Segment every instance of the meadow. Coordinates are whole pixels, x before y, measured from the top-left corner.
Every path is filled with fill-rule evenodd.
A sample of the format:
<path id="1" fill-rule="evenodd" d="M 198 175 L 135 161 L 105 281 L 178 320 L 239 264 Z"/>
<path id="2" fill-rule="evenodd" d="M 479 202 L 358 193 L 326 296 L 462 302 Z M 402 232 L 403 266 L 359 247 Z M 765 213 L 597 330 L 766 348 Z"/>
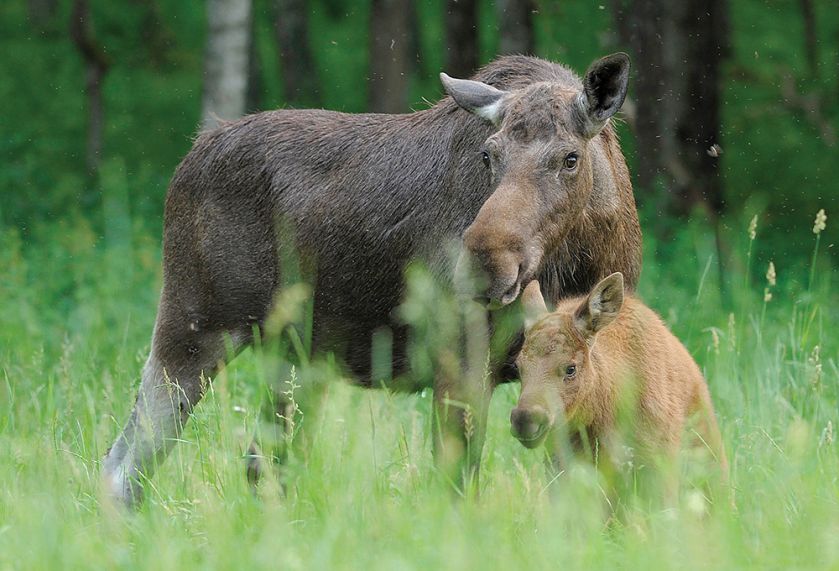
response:
<path id="1" fill-rule="evenodd" d="M 680 272 L 657 261 L 660 246 L 649 240 L 639 294 L 661 314 L 700 362 L 712 390 L 732 468 L 737 508 L 708 504 L 697 490 L 684 489 L 678 510 L 661 512 L 625 497 L 621 518 L 606 518 L 600 481 L 593 470 L 583 463 L 554 478 L 547 476 L 539 451 L 527 451 L 509 435 L 508 414 L 517 397 L 518 385 L 503 386 L 493 397 L 479 498 L 456 499 L 435 475 L 431 455 L 430 394 L 406 395 L 350 387 L 339 380 L 330 383 L 325 414 L 318 420 L 311 448 L 290 458 L 285 494 L 274 478 L 268 478 L 255 498 L 244 477 L 244 454 L 257 422 L 267 380 L 260 351 L 247 351 L 215 378 L 177 448 L 147 488 L 147 502 L 138 513 L 128 514 L 101 500 L 98 463 L 130 409 L 149 342 L 160 278 L 159 242 L 140 229 L 118 244 L 103 242 L 83 219 L 33 230 L 47 246 L 26 246 L 14 228 L 0 235 L 0 375 L 0 569 L 286 568 L 291 569 L 347 569 L 626 568 L 633 569 L 832 568 L 839 565 L 839 450 L 837 446 L 837 342 L 831 327 L 839 315 L 823 234 L 813 234 L 812 220 L 801 220 L 800 233 L 813 239 L 812 264 L 789 269 L 776 260 L 774 274 L 760 280 L 745 277 L 768 272 L 750 271 L 754 241 L 761 239 L 759 217 L 731 234 L 742 273 L 732 276 L 729 301 L 719 297 L 712 239 L 700 226 L 685 228 L 674 247 L 685 253 Z"/>
<path id="2" fill-rule="evenodd" d="M 84 67 L 67 34 L 68 1 L 44 30 L 33 30 L 23 2 L 0 2 L 0 375 L 0 569 L 649 569 L 839 569 L 839 362 L 837 256 L 836 147 L 821 138 L 818 124 L 781 91 L 783 76 L 794 78 L 805 102 L 821 100 L 824 124 L 838 125 L 836 40 L 839 27 L 834 1 L 817 1 L 819 80 L 807 73 L 797 1 L 731 0 L 731 41 L 724 63 L 720 173 L 727 207 L 720 223 L 724 265 L 719 265 L 714 229 L 702 207 L 686 217 L 669 217 L 658 203 L 662 189 L 634 187 L 646 243 L 639 293 L 684 342 L 707 376 L 727 448 L 736 507 L 708 504 L 699 491 L 684 488 L 677 511 L 652 510 L 631 496 L 622 499 L 620 518 L 604 513 L 602 480 L 583 463 L 554 478 L 546 473 L 540 451 L 525 450 L 509 433 L 509 413 L 519 394 L 516 383 L 500 387 L 492 400 L 479 497 L 458 498 L 436 477 L 431 454 L 431 394 L 405 395 L 355 388 L 332 378 L 322 419 L 305 419 L 315 434 L 311 448 L 290 457 L 284 492 L 275 478 L 267 478 L 255 498 L 246 482 L 244 456 L 266 395 L 270 357 L 249 349 L 214 379 L 175 451 L 147 486 L 145 506 L 129 514 L 101 500 L 99 463 L 130 412 L 150 340 L 161 280 L 160 240 L 165 189 L 171 174 L 192 143 L 200 115 L 206 16 L 203 7 L 186 2 L 93 2 L 97 31 L 114 64 L 104 85 L 105 127 L 101 169 L 94 178 L 85 173 Z M 323 0 L 310 5 L 312 43 L 325 108 L 354 112 L 366 110 L 369 1 Z M 617 49 L 608 3 L 546 1 L 536 24 L 537 54 L 582 70 L 595 58 Z M 420 63 L 410 79 L 412 109 L 423 109 L 442 93 L 437 74 L 444 68 L 442 0 L 418 3 Z M 254 48 L 262 61 L 260 110 L 285 106 L 269 0 L 255 0 Z M 161 62 L 153 59 L 141 23 L 156 5 L 168 44 Z M 481 0 L 481 62 L 494 57 L 497 40 L 491 0 Z M 618 124 L 631 172 L 647 157 L 626 123 Z M 827 211 L 826 229 L 814 221 L 820 207 Z"/>

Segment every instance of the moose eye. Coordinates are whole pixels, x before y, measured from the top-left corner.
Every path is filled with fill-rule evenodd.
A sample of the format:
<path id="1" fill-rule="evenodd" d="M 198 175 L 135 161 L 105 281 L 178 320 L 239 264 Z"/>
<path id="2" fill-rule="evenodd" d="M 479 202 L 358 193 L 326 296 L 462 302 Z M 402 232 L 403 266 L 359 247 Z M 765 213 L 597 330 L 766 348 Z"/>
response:
<path id="1" fill-rule="evenodd" d="M 575 153 L 569 153 L 565 158 L 563 162 L 564 168 L 568 170 L 573 170 L 576 168 L 578 161 L 578 155 Z"/>
<path id="2" fill-rule="evenodd" d="M 576 372 L 576 366 L 574 365 L 570 365 L 566 367 L 565 371 L 565 375 L 567 378 L 571 378 L 575 376 Z"/>
<path id="3" fill-rule="evenodd" d="M 482 156 L 482 160 L 485 166 L 488 168 L 490 167 L 490 156 L 488 152 L 486 151 L 482 151 L 481 156 Z"/>

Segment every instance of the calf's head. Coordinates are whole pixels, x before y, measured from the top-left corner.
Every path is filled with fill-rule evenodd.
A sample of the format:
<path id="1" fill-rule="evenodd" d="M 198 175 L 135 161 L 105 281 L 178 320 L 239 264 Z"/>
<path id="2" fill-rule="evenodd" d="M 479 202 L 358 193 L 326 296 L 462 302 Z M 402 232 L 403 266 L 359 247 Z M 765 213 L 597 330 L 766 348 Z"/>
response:
<path id="1" fill-rule="evenodd" d="M 591 194 L 593 183 L 592 156 L 588 145 L 620 108 L 625 98 L 630 64 L 627 54 L 617 53 L 594 62 L 585 75 L 581 90 L 565 84 L 548 82 L 534 83 L 520 90 L 504 91 L 478 81 L 455 79 L 441 73 L 444 88 L 460 107 L 497 126 L 498 130 L 485 141 L 480 156 L 491 178 L 494 190 L 464 234 L 462 250 L 457 269 L 458 275 L 469 275 L 475 264 L 487 280 L 486 287 L 475 296 L 495 307 L 508 304 L 516 299 L 523 285 L 535 277 L 545 253 L 562 241 L 579 217 Z"/>
<path id="2" fill-rule="evenodd" d="M 623 304 L 624 290 L 622 273 L 614 273 L 598 283 L 583 301 L 563 303 L 553 314 L 548 312 L 537 281 L 530 282 L 522 295 L 522 302 L 526 317 L 525 341 L 517 360 L 522 386 L 520 400 L 511 413 L 511 432 L 525 447 L 532 448 L 541 444 L 559 419 L 574 417 L 598 381 L 597 372 L 592 369 L 589 355 L 597 334 L 616 319 Z"/>

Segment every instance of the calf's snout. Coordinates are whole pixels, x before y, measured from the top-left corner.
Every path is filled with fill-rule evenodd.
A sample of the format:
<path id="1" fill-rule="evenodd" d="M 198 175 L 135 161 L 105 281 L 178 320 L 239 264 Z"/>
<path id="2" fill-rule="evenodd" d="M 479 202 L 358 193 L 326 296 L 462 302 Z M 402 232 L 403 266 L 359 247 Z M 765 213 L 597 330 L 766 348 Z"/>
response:
<path id="1" fill-rule="evenodd" d="M 513 409 L 510 419 L 511 425 L 511 432 L 522 444 L 529 448 L 533 448 L 540 444 L 547 432 L 550 424 L 548 414 L 546 410 L 540 406 L 522 407 L 520 406 Z"/>

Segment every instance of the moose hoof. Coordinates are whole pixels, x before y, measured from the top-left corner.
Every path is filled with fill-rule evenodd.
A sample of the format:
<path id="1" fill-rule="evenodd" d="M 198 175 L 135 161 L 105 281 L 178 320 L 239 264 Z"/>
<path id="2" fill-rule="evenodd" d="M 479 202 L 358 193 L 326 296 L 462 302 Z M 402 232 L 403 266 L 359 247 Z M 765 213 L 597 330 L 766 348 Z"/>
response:
<path id="1" fill-rule="evenodd" d="M 246 457 L 246 474 L 248 482 L 254 490 L 265 473 L 265 459 L 259 447 L 254 443 L 252 443 L 249 448 Z"/>
<path id="2" fill-rule="evenodd" d="M 129 478 L 126 474 L 124 466 L 119 466 L 115 469 L 111 470 L 105 469 L 102 474 L 105 500 L 133 510 L 143 503 L 143 489 L 140 483 Z"/>

